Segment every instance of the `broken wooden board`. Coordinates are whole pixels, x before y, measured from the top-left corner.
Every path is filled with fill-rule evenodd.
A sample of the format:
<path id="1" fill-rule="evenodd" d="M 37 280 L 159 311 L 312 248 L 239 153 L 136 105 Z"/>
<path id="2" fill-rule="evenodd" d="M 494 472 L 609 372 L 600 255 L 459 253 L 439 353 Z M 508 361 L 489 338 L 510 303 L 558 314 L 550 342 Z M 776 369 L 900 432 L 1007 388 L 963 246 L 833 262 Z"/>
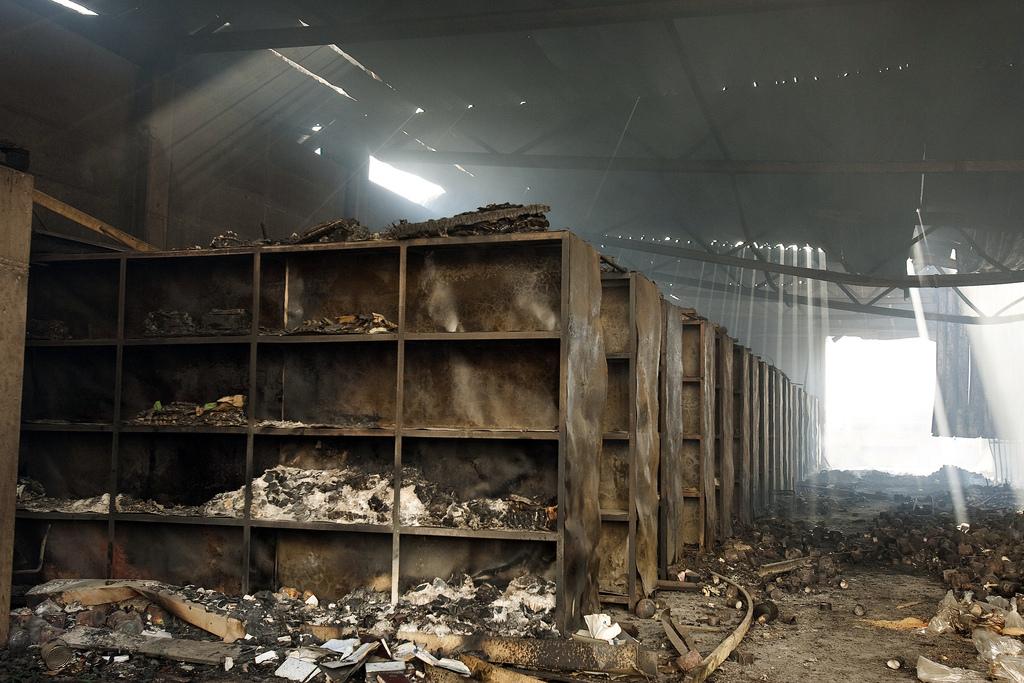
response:
<path id="1" fill-rule="evenodd" d="M 756 570 L 760 577 L 765 577 L 788 572 L 802 567 L 812 562 L 814 558 L 808 557 L 799 557 L 788 560 L 762 565 Z"/>
<path id="2" fill-rule="evenodd" d="M 604 643 L 592 643 L 572 640 L 509 638 L 484 638 L 479 644 L 479 650 L 493 663 L 514 665 L 523 668 L 558 671 L 596 671 L 608 673 L 639 673 L 653 676 L 657 674 L 657 654 L 634 643 L 615 645 Z"/>
<path id="3" fill-rule="evenodd" d="M 237 661 L 243 652 L 241 646 L 222 643 L 131 635 L 107 630 L 82 626 L 78 626 L 60 636 L 72 649 L 81 650 L 109 651 L 135 653 L 177 661 L 222 666 L 227 656 Z"/>
<path id="4" fill-rule="evenodd" d="M 462 655 L 459 659 L 470 668 L 473 677 L 487 683 L 543 683 L 540 679 L 498 667 L 486 661 L 471 655 Z"/>
<path id="5" fill-rule="evenodd" d="M 220 637 L 228 644 L 245 636 L 245 626 L 240 620 L 208 611 L 202 606 L 174 594 L 166 585 L 159 582 L 138 580 L 58 579 L 34 587 L 26 593 L 30 596 L 58 597 L 65 605 L 76 602 L 84 606 L 90 606 L 120 602 L 141 596 L 158 604 L 171 614 L 186 622 Z"/>
<path id="6" fill-rule="evenodd" d="M 727 637 L 704 659 L 699 667 L 688 673 L 686 679 L 687 683 L 703 683 L 729 656 L 742 640 L 748 631 L 753 618 L 753 602 L 747 590 L 737 583 L 721 575 L 712 572 L 712 575 L 733 586 L 739 591 L 746 606 L 746 612 L 742 621 L 732 633 Z"/>

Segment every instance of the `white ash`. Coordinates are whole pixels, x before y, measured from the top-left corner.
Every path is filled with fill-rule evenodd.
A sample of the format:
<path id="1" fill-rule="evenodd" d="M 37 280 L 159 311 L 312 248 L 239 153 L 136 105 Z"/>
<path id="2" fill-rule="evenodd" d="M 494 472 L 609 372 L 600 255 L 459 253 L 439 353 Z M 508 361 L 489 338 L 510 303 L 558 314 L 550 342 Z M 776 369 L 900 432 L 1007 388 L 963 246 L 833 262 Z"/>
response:
<path id="1" fill-rule="evenodd" d="M 110 498 L 109 494 L 105 494 L 77 499 L 52 497 L 46 495 L 44 487 L 37 481 L 27 478 L 19 478 L 16 487 L 16 507 L 23 510 L 37 512 L 88 513 L 96 513 L 105 514 L 109 512 Z"/>
<path id="2" fill-rule="evenodd" d="M 266 471 L 252 482 L 251 518 L 302 521 L 320 521 L 348 523 L 390 524 L 393 495 L 390 477 L 359 472 L 350 468 L 316 470 L 279 465 Z M 244 488 L 219 494 L 210 501 L 210 505 L 233 510 L 240 515 L 244 509 Z"/>
<path id="3" fill-rule="evenodd" d="M 118 513 L 135 513 L 191 517 L 242 517 L 242 512 L 226 506 L 217 497 L 201 505 L 180 505 L 176 504 L 166 505 L 153 500 L 142 499 L 124 494 L 118 494 L 115 499 L 115 508 Z"/>

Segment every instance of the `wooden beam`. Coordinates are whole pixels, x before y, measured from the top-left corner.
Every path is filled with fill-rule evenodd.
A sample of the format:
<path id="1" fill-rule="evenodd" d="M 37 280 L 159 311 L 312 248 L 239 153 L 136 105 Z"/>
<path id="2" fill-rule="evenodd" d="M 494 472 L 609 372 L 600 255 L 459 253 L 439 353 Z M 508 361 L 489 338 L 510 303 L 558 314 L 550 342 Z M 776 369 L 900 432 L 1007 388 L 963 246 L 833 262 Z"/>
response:
<path id="1" fill-rule="evenodd" d="M 31 237 L 33 177 L 0 165 L 0 307 L 5 313 L 0 319 L 0 347 L 6 360 L 0 368 L 0 385 L 3 389 L 0 410 L 0 643 L 6 644 L 8 636 L 15 523 L 15 500 L 20 432 L 21 407 L 28 282 L 28 265 Z"/>
<path id="2" fill-rule="evenodd" d="M 37 189 L 33 193 L 32 198 L 33 202 L 96 233 L 100 234 L 137 251 L 157 251 L 157 248 L 114 227 Z"/>
<path id="3" fill-rule="evenodd" d="M 391 163 L 417 163 L 451 165 L 570 170 L 596 170 L 605 171 L 710 174 L 857 174 L 923 174 L 1004 173 L 1024 173 L 1024 160 L 929 160 L 907 161 L 799 161 L 715 159 L 701 160 L 673 158 L 619 157 L 612 160 L 601 156 L 524 154 L 497 154 L 477 152 L 429 152 L 393 150 L 380 155 L 382 159 Z"/>
<path id="4" fill-rule="evenodd" d="M 184 38 L 180 44 L 181 51 L 195 53 L 218 52 L 325 45 L 479 34 L 487 34 L 665 20 L 680 17 L 708 16 L 825 7 L 839 5 L 876 3 L 882 0 L 649 0 L 626 2 L 621 1 L 610 4 L 594 4 L 577 7 L 554 6 L 535 10 L 513 10 L 442 16 L 428 16 L 379 21 L 351 21 L 334 25 L 302 26 L 270 29 L 222 31 L 212 35 L 201 35 Z"/>
<path id="5" fill-rule="evenodd" d="M 1024 271 L 993 272 L 893 277 L 870 276 L 760 261 L 654 242 L 607 237 L 602 237 L 601 243 L 631 250 L 664 255 L 673 255 L 681 259 L 713 263 L 761 271 L 781 273 L 809 279 L 856 286 L 899 289 L 960 287 L 991 285 L 1024 282 Z"/>

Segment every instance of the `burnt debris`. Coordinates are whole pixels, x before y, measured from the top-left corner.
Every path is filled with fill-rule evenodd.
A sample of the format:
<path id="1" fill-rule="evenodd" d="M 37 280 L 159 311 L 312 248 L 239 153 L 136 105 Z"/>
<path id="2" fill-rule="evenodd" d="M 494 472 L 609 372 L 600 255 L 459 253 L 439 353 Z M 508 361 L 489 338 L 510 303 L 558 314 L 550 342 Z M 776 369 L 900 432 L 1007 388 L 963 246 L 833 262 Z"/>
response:
<path id="1" fill-rule="evenodd" d="M 399 326 L 381 314 L 373 312 L 368 313 L 354 313 L 329 316 L 317 319 L 305 320 L 300 324 L 284 330 L 272 330 L 268 328 L 261 329 L 262 334 L 307 335 L 374 334 L 390 333 L 396 331 Z"/>
<path id="2" fill-rule="evenodd" d="M 162 309 L 148 312 L 143 323 L 143 334 L 148 337 L 220 336 L 241 335 L 247 334 L 251 328 L 251 315 L 246 309 L 212 309 L 202 315 L 198 324 L 188 311 Z"/>
<path id="3" fill-rule="evenodd" d="M 141 411 L 125 422 L 131 425 L 173 426 L 246 426 L 247 420 L 244 409 L 246 400 L 244 394 L 220 397 L 216 401 L 200 404 L 178 401 L 164 404 L 160 401 L 155 402 L 151 408 Z"/>

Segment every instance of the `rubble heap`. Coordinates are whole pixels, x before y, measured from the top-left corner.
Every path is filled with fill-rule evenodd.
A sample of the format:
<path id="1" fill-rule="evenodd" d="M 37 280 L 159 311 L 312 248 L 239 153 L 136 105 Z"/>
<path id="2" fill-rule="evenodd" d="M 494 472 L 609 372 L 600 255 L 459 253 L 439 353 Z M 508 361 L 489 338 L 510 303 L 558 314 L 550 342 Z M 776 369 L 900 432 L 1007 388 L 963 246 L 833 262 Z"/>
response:
<path id="1" fill-rule="evenodd" d="M 479 208 L 475 211 L 458 214 L 452 217 L 413 223 L 402 221 L 390 227 L 383 235 L 385 239 L 405 239 L 431 237 L 500 234 L 543 231 L 548 229 L 549 223 L 545 214 L 550 210 L 550 206 L 503 203 L 487 205 Z"/>
<path id="2" fill-rule="evenodd" d="M 252 482 L 251 514 L 253 518 L 298 521 L 321 521 L 341 523 L 391 524 L 394 495 L 390 474 L 371 473 L 353 467 L 322 469 L 308 469 L 279 465 L 267 470 Z M 406 466 L 402 470 L 401 509 L 400 523 L 405 526 L 426 526 L 481 529 L 498 528 L 545 530 L 552 528 L 557 518 L 556 509 L 522 497 L 459 499 L 456 493 L 424 478 L 417 468 Z M 204 508 L 239 517 L 244 509 L 244 488 L 216 495 Z"/>
<path id="3" fill-rule="evenodd" d="M 165 404 L 157 400 L 150 409 L 141 411 L 127 420 L 125 424 L 136 425 L 167 426 L 246 426 L 247 420 L 244 410 L 246 396 L 240 394 L 221 397 L 215 401 L 203 404 L 176 401 Z"/>
<path id="4" fill-rule="evenodd" d="M 251 316 L 246 309 L 218 309 L 214 308 L 203 314 L 199 325 L 187 311 L 162 309 L 148 312 L 143 322 L 143 334 L 148 337 L 216 336 L 231 335 L 243 335 L 251 330 Z"/>
<path id="5" fill-rule="evenodd" d="M 19 477 L 16 486 L 16 505 L 18 509 L 37 512 L 88 513 L 97 513 L 106 514 L 109 510 L 110 496 L 106 494 L 78 499 L 71 499 L 51 497 L 47 496 L 45 489 L 40 482 L 26 477 Z"/>

